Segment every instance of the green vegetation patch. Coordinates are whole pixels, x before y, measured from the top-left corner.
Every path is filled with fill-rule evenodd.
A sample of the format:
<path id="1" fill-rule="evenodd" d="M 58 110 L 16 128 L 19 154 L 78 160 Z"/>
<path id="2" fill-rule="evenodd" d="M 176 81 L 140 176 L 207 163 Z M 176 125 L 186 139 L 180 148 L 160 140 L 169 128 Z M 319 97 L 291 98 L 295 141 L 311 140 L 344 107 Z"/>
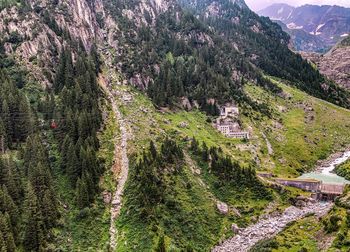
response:
<path id="1" fill-rule="evenodd" d="M 136 250 L 149 251 L 153 250 L 160 251 L 164 247 L 177 251 L 188 249 L 193 249 L 204 251 L 216 244 L 224 230 L 226 217 L 218 213 L 216 206 L 210 195 L 189 170 L 185 162 L 181 148 L 170 140 L 166 140 L 163 144 L 160 151 L 156 150 L 152 143 L 149 150 L 145 152 L 139 161 L 132 159 L 130 176 L 126 188 L 124 201 L 125 205 L 117 222 L 118 236 L 118 251 L 127 251 Z M 165 244 L 161 242 L 164 238 Z"/>
<path id="2" fill-rule="evenodd" d="M 340 176 L 346 178 L 344 179 L 350 180 L 350 161 L 346 161 L 346 162 L 340 165 L 335 168 L 335 173 Z"/>
<path id="3" fill-rule="evenodd" d="M 304 251 L 317 252 L 321 250 L 319 250 L 317 241 L 322 231 L 322 224 L 319 223 L 318 218 L 314 216 L 310 216 L 299 221 L 293 222 L 288 226 L 282 232 L 272 239 L 266 240 L 261 241 L 254 246 L 249 252 L 260 252 L 264 251 L 277 252 L 297 252 Z"/>
<path id="4" fill-rule="evenodd" d="M 250 85 L 246 85 L 246 90 L 254 100 L 262 102 L 268 103 L 274 112 L 273 119 L 268 120 L 264 119 L 260 122 L 260 130 L 265 131 L 274 151 L 273 158 L 277 168 L 272 172 L 285 176 L 296 176 L 313 168 L 318 160 L 327 158 L 334 150 L 338 151 L 345 148 L 350 141 L 350 111 L 336 106 L 324 101 L 310 96 L 298 90 L 284 84 L 279 81 L 275 81 L 284 91 L 278 96 L 274 96 L 258 87 Z"/>

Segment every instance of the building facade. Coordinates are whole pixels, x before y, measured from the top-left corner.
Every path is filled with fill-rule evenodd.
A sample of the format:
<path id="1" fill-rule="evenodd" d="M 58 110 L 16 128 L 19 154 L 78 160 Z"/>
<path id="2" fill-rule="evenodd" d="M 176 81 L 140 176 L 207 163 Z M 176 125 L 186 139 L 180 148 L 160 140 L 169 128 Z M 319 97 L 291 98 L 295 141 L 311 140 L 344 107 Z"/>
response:
<path id="1" fill-rule="evenodd" d="M 217 119 L 215 125 L 215 126 L 221 133 L 227 137 L 241 139 L 249 139 L 249 132 L 247 131 L 242 131 L 241 127 L 237 121 L 237 120 L 239 116 L 239 108 L 235 106 L 229 105 L 227 105 L 220 108 L 220 115 Z"/>

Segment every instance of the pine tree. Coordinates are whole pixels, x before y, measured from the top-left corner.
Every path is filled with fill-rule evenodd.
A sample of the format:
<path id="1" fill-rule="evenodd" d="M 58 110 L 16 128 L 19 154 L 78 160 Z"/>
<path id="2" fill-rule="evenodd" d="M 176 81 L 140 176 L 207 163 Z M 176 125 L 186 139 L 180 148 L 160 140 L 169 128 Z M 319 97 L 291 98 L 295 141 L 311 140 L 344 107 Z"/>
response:
<path id="1" fill-rule="evenodd" d="M 7 252 L 7 248 L 4 237 L 3 233 L 0 231 L 0 252 Z"/>
<path id="2" fill-rule="evenodd" d="M 77 207 L 81 209 L 88 206 L 89 204 L 89 200 L 88 189 L 85 181 L 79 178 L 78 178 L 76 186 L 76 201 Z"/>
<path id="3" fill-rule="evenodd" d="M 42 199 L 41 207 L 43 218 L 45 222 L 45 227 L 50 228 L 54 227 L 57 219 L 59 215 L 58 209 L 57 207 L 56 196 L 53 192 L 52 189 L 48 189 L 44 191 L 44 195 Z"/>
<path id="4" fill-rule="evenodd" d="M 97 48 L 95 44 L 93 44 L 90 51 L 91 58 L 94 64 L 95 68 L 95 72 L 96 74 L 100 72 L 101 64 L 97 50 Z"/>
<path id="5" fill-rule="evenodd" d="M 72 59 L 72 54 L 70 50 L 66 50 L 65 53 L 66 53 L 65 57 L 66 63 L 65 61 L 64 78 L 64 86 L 70 87 L 74 86 L 74 71 Z"/>
<path id="6" fill-rule="evenodd" d="M 150 152 L 153 159 L 156 159 L 157 155 L 157 150 L 153 141 L 151 141 L 150 144 Z"/>
<path id="7" fill-rule="evenodd" d="M 73 145 L 72 141 L 69 135 L 66 135 L 61 146 L 61 167 L 63 171 L 66 171 L 68 161 L 69 151 L 70 151 L 69 148 L 72 144 Z"/>
<path id="8" fill-rule="evenodd" d="M 1 118 L 0 119 L 0 152 L 5 152 L 7 150 L 8 146 L 8 137 L 5 126 Z"/>
<path id="9" fill-rule="evenodd" d="M 198 142 L 195 138 L 194 136 L 192 139 L 190 148 L 192 152 L 193 151 L 196 155 L 198 152 L 199 146 Z"/>
<path id="10" fill-rule="evenodd" d="M 164 236 L 162 235 L 163 236 L 159 237 L 158 243 L 156 248 L 155 251 L 158 252 L 165 252 L 167 251 L 166 248 Z"/>
<path id="11" fill-rule="evenodd" d="M 74 144 L 69 145 L 69 149 L 67 157 L 67 161 L 66 172 L 73 186 L 76 182 L 78 177 L 80 176 L 81 172 L 79 160 L 76 153 L 76 148 Z"/>
<path id="12" fill-rule="evenodd" d="M 37 251 L 45 245 L 45 236 L 46 232 L 37 196 L 31 184 L 29 182 L 27 187 L 26 204 L 26 216 L 25 221 L 24 236 L 23 245 L 27 251 Z"/>
<path id="13" fill-rule="evenodd" d="M 6 186 L 8 190 L 9 195 L 11 195 L 11 198 L 18 204 L 21 197 L 22 192 L 21 188 L 22 188 L 21 180 L 22 181 L 18 171 L 15 163 L 12 159 L 8 158 L 5 162 L 6 162 L 6 165 L 4 165 L 4 173 L 3 177 L 4 179 L 4 183 Z"/>
<path id="14" fill-rule="evenodd" d="M 13 234 L 11 229 L 11 225 L 9 221 L 10 221 L 8 216 L 4 215 L 0 212 L 0 230 L 3 235 L 3 238 L 5 242 L 7 250 L 7 252 L 15 252 L 16 248 L 15 242 L 14 241 Z"/>
<path id="15" fill-rule="evenodd" d="M 16 226 L 16 225 L 18 222 L 20 215 L 19 217 L 19 212 L 17 207 L 11 197 L 8 193 L 7 189 L 5 185 L 3 185 L 0 192 L 0 210 L 5 211 L 10 215 L 11 223 L 12 226 Z"/>
<path id="16" fill-rule="evenodd" d="M 63 48 L 61 53 L 60 56 L 59 66 L 57 67 L 56 72 L 54 83 L 54 89 L 56 92 L 57 93 L 63 89 L 65 80 L 65 73 L 66 57 L 65 59 L 66 54 L 64 48 Z"/>
<path id="17" fill-rule="evenodd" d="M 11 145 L 14 131 L 13 130 L 13 129 L 10 112 L 8 104 L 6 100 L 3 100 L 1 111 L 2 111 L 1 118 L 3 122 L 7 136 L 6 142 L 7 142 L 10 147 Z"/>
<path id="18" fill-rule="evenodd" d="M 202 149 L 202 160 L 206 162 L 208 161 L 209 155 L 208 148 L 205 142 L 203 142 Z"/>
<path id="19" fill-rule="evenodd" d="M 30 109 L 25 97 L 23 97 L 19 102 L 19 108 L 18 117 L 16 121 L 15 128 L 15 137 L 20 141 L 24 141 L 28 135 L 29 133 L 33 133 L 35 129 L 34 125 L 32 123 L 32 117 Z"/>

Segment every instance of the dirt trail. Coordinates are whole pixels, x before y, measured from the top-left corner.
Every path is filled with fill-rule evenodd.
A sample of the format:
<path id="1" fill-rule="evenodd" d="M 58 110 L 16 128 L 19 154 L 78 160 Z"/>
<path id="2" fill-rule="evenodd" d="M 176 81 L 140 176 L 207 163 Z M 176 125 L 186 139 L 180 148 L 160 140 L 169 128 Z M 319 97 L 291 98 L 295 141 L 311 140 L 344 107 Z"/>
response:
<path id="1" fill-rule="evenodd" d="M 301 219 L 307 215 L 313 213 L 318 216 L 322 216 L 326 214 L 330 210 L 334 203 L 326 202 L 317 202 L 315 203 L 309 203 L 306 207 L 302 208 L 297 208 L 293 206 L 288 208 L 280 215 L 259 220 L 256 224 L 250 226 L 242 230 L 235 236 L 225 241 L 221 244 L 213 248 L 212 252 L 247 252 L 259 241 L 273 237 L 283 230 L 284 227 L 289 223 L 293 221 Z"/>
<path id="2" fill-rule="evenodd" d="M 110 102 L 115 116 L 115 120 L 118 122 L 120 133 L 120 138 L 115 139 L 115 144 L 114 163 L 111 169 L 114 175 L 117 182 L 117 187 L 115 192 L 112 196 L 112 201 L 110 213 L 111 213 L 110 226 L 110 246 L 113 252 L 116 249 L 118 232 L 115 225 L 116 220 L 119 216 L 122 205 L 122 198 L 125 185 L 128 177 L 129 167 L 129 162 L 127 152 L 127 142 L 129 137 L 128 134 L 127 126 L 120 111 L 119 110 L 115 98 L 112 93 L 111 86 L 112 81 L 109 79 L 110 75 L 107 76 L 108 79 L 104 79 L 102 75 L 100 78 L 100 85 L 106 94 Z"/>
<path id="3" fill-rule="evenodd" d="M 115 221 L 119 215 L 122 205 L 122 198 L 124 189 L 128 176 L 129 166 L 129 162 L 127 154 L 127 145 L 128 135 L 126 127 L 122 118 L 122 116 L 116 105 L 113 100 L 112 106 L 118 121 L 120 128 L 121 139 L 120 143 L 116 144 L 116 159 L 120 165 L 119 174 L 117 180 L 117 189 L 112 198 L 111 216 L 110 237 L 110 244 L 113 251 L 116 247 L 117 239 L 117 230 L 115 226 Z"/>

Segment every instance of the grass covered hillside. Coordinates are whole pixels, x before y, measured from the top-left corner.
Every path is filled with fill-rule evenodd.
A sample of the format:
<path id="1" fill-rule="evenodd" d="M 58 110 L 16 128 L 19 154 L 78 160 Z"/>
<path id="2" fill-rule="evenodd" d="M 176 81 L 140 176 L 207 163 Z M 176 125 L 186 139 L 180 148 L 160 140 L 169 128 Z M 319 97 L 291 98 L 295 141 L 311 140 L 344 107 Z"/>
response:
<path id="1" fill-rule="evenodd" d="M 285 175 L 297 175 L 304 171 L 310 170 L 315 164 L 317 160 L 327 158 L 333 151 L 344 149 L 350 141 L 350 111 L 313 97 L 275 80 L 283 90 L 283 93 L 279 96 L 273 96 L 258 87 L 252 86 L 247 86 L 246 90 L 252 98 L 258 101 L 268 103 L 274 112 L 273 119 L 262 119 L 260 125 L 260 130 L 264 131 L 273 149 L 273 154 L 271 157 L 276 167 L 271 170 L 275 173 Z"/>
<path id="2" fill-rule="evenodd" d="M 259 87 L 247 85 L 245 91 L 252 99 L 267 105 L 272 117 L 264 116 L 247 105 L 241 107 L 241 124 L 252 133 L 252 138 L 248 141 L 226 138 L 212 127 L 211 122 L 214 118 L 196 110 L 191 111 L 162 109 L 156 109 L 149 98 L 130 86 L 115 86 L 114 91 L 117 95 L 118 106 L 128 127 L 129 138 L 128 153 L 130 160 L 130 173 L 124 196 L 124 206 L 116 223 L 118 231 L 118 251 L 127 251 L 140 248 L 152 250 L 163 246 L 174 249 L 209 248 L 225 237 L 233 235 L 229 225 L 236 223 L 243 227 L 249 224 L 258 216 L 267 212 L 283 209 L 288 204 L 288 199 L 300 192 L 292 190 L 281 194 L 271 189 L 265 184 L 259 189 L 260 181 L 253 179 L 248 185 L 243 182 L 249 180 L 246 173 L 238 180 L 235 174 L 222 176 L 220 172 L 215 172 L 213 165 L 205 158 L 206 154 L 216 150 L 220 157 L 218 162 L 220 169 L 235 167 L 231 170 L 267 170 L 279 175 L 295 177 L 303 170 L 311 169 L 318 159 L 327 158 L 335 149 L 344 147 L 350 136 L 348 129 L 350 112 L 331 104 L 309 96 L 302 92 L 279 82 L 275 81 L 283 90 L 283 95 L 277 97 Z M 167 138 L 171 138 L 182 153 L 176 160 L 159 164 L 151 158 L 152 149 L 166 161 L 164 147 Z M 134 198 L 143 190 L 142 181 L 148 181 L 147 185 L 154 183 L 155 186 L 147 189 L 153 191 L 150 195 L 158 195 L 160 188 L 162 192 L 157 201 L 144 205 L 147 200 Z M 231 210 L 226 214 L 220 214 L 216 206 L 218 202 L 225 202 Z M 142 175 L 137 171 L 141 166 L 151 170 Z M 192 149 L 194 136 L 198 147 L 197 151 Z M 232 164 L 225 162 L 225 156 L 232 160 Z M 151 140 L 155 143 L 154 147 L 150 147 Z"/>
<path id="3" fill-rule="evenodd" d="M 117 251 L 130 251 L 130 249 L 143 249 L 150 250 L 155 249 L 163 243 L 169 248 L 185 249 L 198 248 L 205 250 L 213 246 L 222 238 L 232 234 L 230 230 L 230 223 L 235 222 L 248 223 L 250 218 L 260 213 L 267 204 L 267 200 L 258 200 L 254 193 L 246 196 L 251 199 L 248 203 L 243 202 L 241 216 L 237 215 L 236 210 L 232 209 L 227 215 L 220 214 L 216 207 L 217 202 L 227 200 L 224 196 L 216 192 L 207 176 L 202 173 L 201 166 L 196 162 L 201 160 L 202 155 L 191 152 L 190 147 L 191 140 L 195 135 L 202 146 L 203 142 L 209 147 L 220 146 L 226 154 L 230 152 L 230 156 L 243 160 L 249 160 L 250 155 L 248 151 L 239 152 L 234 146 L 240 144 L 240 140 L 226 139 L 220 134 L 207 122 L 207 118 L 203 113 L 196 111 L 189 112 L 181 111 L 177 112 L 156 110 L 150 100 L 138 91 L 128 86 L 117 86 L 115 92 L 119 93 L 119 105 L 125 119 L 128 123 L 131 139 L 129 143 L 130 169 L 130 176 L 125 190 L 124 203 L 126 207 L 122 209 L 121 215 L 117 222 L 117 227 L 119 231 Z M 168 136 L 177 142 L 183 154 L 176 161 L 160 165 L 143 155 L 150 156 L 149 142 L 162 143 Z M 146 200 L 135 200 L 135 195 L 139 194 L 142 183 L 146 178 L 160 182 L 164 192 L 153 208 L 142 203 Z M 137 170 L 142 164 L 140 160 L 148 160 L 155 168 L 141 178 Z M 161 160 L 167 160 L 163 148 L 170 144 L 159 144 L 155 147 Z M 151 195 L 156 195 L 158 190 L 154 189 Z M 181 122 L 186 122 L 187 126 L 181 126 Z M 237 192 L 233 186 L 231 192 Z M 232 197 L 232 203 L 238 202 Z M 212 179 L 219 179 L 212 175 Z M 144 154 L 139 150 L 145 150 Z M 144 212 L 148 213 L 146 218 Z"/>

